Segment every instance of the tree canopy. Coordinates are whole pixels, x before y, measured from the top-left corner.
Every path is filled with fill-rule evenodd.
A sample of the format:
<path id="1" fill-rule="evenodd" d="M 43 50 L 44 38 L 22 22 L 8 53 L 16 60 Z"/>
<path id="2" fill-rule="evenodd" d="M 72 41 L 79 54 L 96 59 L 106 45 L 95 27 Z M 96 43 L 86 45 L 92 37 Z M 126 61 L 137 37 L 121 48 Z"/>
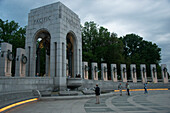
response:
<path id="1" fill-rule="evenodd" d="M 126 60 L 130 60 L 131 63 L 136 63 L 151 64 L 155 63 L 158 64 L 161 59 L 160 53 L 161 51 L 161 49 L 154 43 L 143 40 L 143 38 L 135 34 L 129 34 L 127 35 L 122 38 L 119 38 L 123 41 L 124 47 L 124 53 Z"/>
<path id="2" fill-rule="evenodd" d="M 1 18 L 0 20 L 0 43 L 5 42 L 7 42 L 13 45 L 13 53 L 15 53 L 17 47 L 18 48 L 24 48 L 25 46 L 25 41 L 26 29 L 25 27 L 23 28 L 18 25 L 19 24 L 14 21 L 8 22 L 8 20 L 4 21 Z"/>
<path id="3" fill-rule="evenodd" d="M 83 61 L 86 61 L 90 62 L 90 61 L 102 63 L 100 62 L 112 62 L 119 63 L 123 61 L 123 55 L 122 57 L 123 51 L 123 45 L 122 41 L 117 38 L 117 34 L 115 33 L 110 33 L 106 28 L 102 27 L 98 27 L 96 23 L 92 22 L 86 22 L 82 28 L 82 37 L 83 57 Z"/>
<path id="4" fill-rule="evenodd" d="M 130 64 L 137 64 L 138 76 L 140 75 L 139 69 L 139 64 L 147 64 L 148 68 L 149 69 L 149 65 L 152 64 L 157 64 L 159 69 L 160 68 L 158 64 L 160 62 L 161 58 L 160 53 L 161 55 L 161 49 L 154 43 L 145 40 L 141 37 L 135 34 L 128 34 L 125 36 L 119 38 L 116 33 L 110 33 L 107 28 L 101 27 L 92 21 L 93 22 L 85 22 L 84 26 L 82 26 L 82 33 L 83 57 L 83 61 L 88 61 L 90 65 L 92 61 L 93 62 L 97 62 L 100 69 L 100 63 L 104 62 L 108 64 L 108 70 L 110 74 L 110 64 L 118 64 L 118 74 L 120 74 L 119 65 L 122 63 L 127 64 L 128 76 L 129 79 L 130 77 Z M 150 70 L 148 70 L 148 75 L 151 76 L 150 74 Z"/>
<path id="5" fill-rule="evenodd" d="M 142 64 L 146 64 L 147 68 L 147 76 L 151 77 L 150 68 L 150 64 L 157 64 L 157 68 L 160 68 L 159 63 L 161 59 L 161 55 L 160 57 L 161 52 L 161 48 L 160 48 L 154 43 L 144 40 L 143 39 L 143 38 L 135 34 L 127 34 L 127 35 L 120 38 L 122 41 L 124 45 L 124 54 L 126 62 L 126 64 L 136 64 L 137 66 L 137 75 L 140 75 L 140 71 L 139 65 Z M 161 73 L 158 73 L 158 77 L 160 78 L 161 77 Z M 138 76 L 140 77 L 142 76 Z"/>

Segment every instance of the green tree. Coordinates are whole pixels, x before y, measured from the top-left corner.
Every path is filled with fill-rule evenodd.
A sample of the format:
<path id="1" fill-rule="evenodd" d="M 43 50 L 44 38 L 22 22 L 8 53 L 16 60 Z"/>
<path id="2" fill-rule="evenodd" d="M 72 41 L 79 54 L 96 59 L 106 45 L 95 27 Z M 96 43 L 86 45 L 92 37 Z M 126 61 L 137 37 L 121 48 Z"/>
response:
<path id="1" fill-rule="evenodd" d="M 94 58 L 95 60 L 95 57 L 93 53 L 94 52 L 92 48 L 93 48 L 92 43 L 93 39 L 97 37 L 98 33 L 97 26 L 94 22 L 85 22 L 84 27 L 82 25 L 82 30 L 81 28 L 82 34 L 82 44 L 83 54 L 82 52 L 83 56 L 83 61 L 87 61 L 89 62 L 93 60 Z"/>
<path id="2" fill-rule="evenodd" d="M 89 62 L 89 66 L 91 69 L 91 62 L 96 61 L 96 57 L 94 53 L 94 49 L 91 49 L 95 47 L 92 46 L 92 43 L 93 39 L 97 37 L 98 35 L 98 29 L 96 23 L 92 22 L 86 22 L 85 21 L 84 26 L 81 26 L 82 36 L 82 51 L 83 61 L 85 61 Z M 89 78 L 91 78 L 91 73 L 89 73 Z"/>
<path id="3" fill-rule="evenodd" d="M 149 67 L 150 69 L 150 64 L 157 64 L 157 66 L 161 59 L 160 52 L 161 52 L 161 48 L 160 48 L 154 43 L 143 40 L 143 38 L 135 34 L 128 34 L 122 38 L 121 36 L 121 40 L 123 41 L 124 45 L 124 53 L 126 62 L 128 65 L 131 64 L 137 64 L 137 68 L 138 72 L 137 73 L 139 78 L 140 72 L 139 65 L 142 64 L 146 64 L 147 66 L 147 73 L 148 71 L 147 75 L 150 76 L 151 76 L 150 73 Z M 129 74 L 131 73 L 127 74 L 130 76 Z"/>
<path id="4" fill-rule="evenodd" d="M 109 76 L 111 75 L 110 66 L 111 63 L 115 63 L 119 64 L 123 62 L 124 61 L 124 57 L 122 56 L 123 52 L 123 45 L 122 41 L 118 38 L 116 33 L 111 33 L 105 28 L 101 26 L 100 28 L 96 23 L 92 22 L 85 22 L 84 27 L 82 25 L 82 34 L 83 56 L 83 61 L 88 61 L 89 65 L 91 65 L 91 62 L 97 62 L 100 70 L 100 65 L 103 61 L 103 63 L 107 63 L 108 65 Z"/>

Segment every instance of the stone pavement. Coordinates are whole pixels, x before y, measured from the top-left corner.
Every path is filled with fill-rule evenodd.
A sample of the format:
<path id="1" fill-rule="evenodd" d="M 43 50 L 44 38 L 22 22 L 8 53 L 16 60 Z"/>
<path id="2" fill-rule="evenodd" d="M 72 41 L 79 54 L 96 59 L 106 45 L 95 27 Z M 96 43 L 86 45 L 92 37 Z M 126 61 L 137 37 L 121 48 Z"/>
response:
<path id="1" fill-rule="evenodd" d="M 100 104 L 95 104 L 95 98 L 79 99 L 74 99 L 74 98 L 67 100 L 46 99 L 31 103 L 20 106 L 10 110 L 6 113 L 170 113 L 170 103 L 169 105 L 170 99 L 170 90 L 166 90 L 168 91 L 149 91 L 149 94 L 143 94 L 143 91 L 133 92 L 131 92 L 131 96 L 127 96 L 123 91 L 123 96 L 115 95 L 110 95 L 103 97 L 100 98 Z"/>

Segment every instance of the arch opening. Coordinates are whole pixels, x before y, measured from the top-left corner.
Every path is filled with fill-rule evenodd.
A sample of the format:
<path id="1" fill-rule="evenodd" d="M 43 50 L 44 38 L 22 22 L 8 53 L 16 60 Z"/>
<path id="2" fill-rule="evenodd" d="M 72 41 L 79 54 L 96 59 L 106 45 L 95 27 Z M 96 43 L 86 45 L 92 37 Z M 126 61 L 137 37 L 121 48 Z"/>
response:
<path id="1" fill-rule="evenodd" d="M 36 48 L 35 47 L 36 52 L 35 50 L 36 56 L 36 62 L 35 60 L 36 65 L 35 72 L 36 76 L 41 76 L 39 77 L 46 76 L 50 76 L 50 43 L 51 37 L 49 32 L 45 30 L 41 30 L 36 34 L 35 39 L 36 44 L 35 42 Z"/>
<path id="2" fill-rule="evenodd" d="M 67 65 L 67 76 L 69 77 L 73 77 L 71 78 L 75 77 L 74 73 L 75 75 L 75 69 L 74 68 L 76 64 L 75 65 L 76 51 L 75 52 L 76 45 L 75 36 L 71 33 L 69 32 L 66 37 L 66 42 L 67 42 L 66 46 L 68 47 L 66 47 L 67 53 L 66 51 Z"/>

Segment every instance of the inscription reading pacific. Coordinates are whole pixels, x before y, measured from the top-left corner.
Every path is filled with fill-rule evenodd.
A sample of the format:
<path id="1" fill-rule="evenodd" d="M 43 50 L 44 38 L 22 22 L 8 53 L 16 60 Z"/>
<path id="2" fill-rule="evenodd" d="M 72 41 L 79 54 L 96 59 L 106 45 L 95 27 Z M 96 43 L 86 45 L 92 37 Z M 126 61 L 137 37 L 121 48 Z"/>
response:
<path id="1" fill-rule="evenodd" d="M 51 16 L 46 16 L 48 17 L 39 18 L 35 20 L 34 19 L 34 24 L 42 24 L 46 22 L 51 20 Z"/>

